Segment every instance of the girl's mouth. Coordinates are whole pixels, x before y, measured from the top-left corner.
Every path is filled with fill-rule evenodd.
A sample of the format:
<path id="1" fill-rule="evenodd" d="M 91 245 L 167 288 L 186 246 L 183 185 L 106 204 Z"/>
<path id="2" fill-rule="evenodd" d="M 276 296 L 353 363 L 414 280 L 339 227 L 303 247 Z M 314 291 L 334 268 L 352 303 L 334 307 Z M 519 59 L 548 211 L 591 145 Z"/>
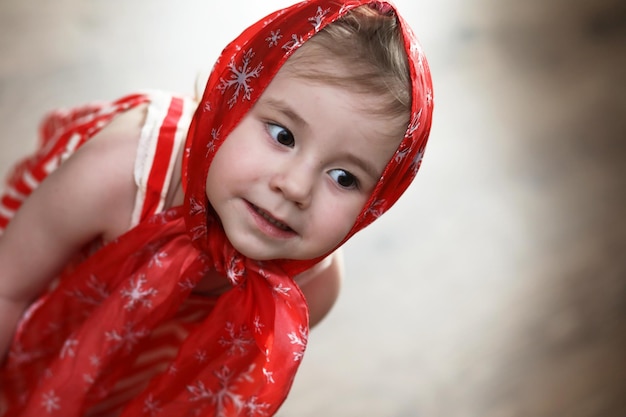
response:
<path id="1" fill-rule="evenodd" d="M 269 214 L 269 213 L 250 203 L 250 204 L 254 211 L 258 214 L 269 223 L 278 228 L 284 231 L 291 232 L 295 232 L 288 225 L 278 220 Z"/>

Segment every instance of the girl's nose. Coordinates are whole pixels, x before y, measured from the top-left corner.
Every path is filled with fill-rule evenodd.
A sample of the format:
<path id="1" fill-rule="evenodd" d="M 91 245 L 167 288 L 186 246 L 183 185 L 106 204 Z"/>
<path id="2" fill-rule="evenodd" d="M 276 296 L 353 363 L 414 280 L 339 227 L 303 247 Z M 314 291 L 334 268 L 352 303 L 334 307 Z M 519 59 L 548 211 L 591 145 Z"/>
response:
<path id="1" fill-rule="evenodd" d="M 287 164 L 281 168 L 277 169 L 270 182 L 270 188 L 283 194 L 284 198 L 295 203 L 299 208 L 307 208 L 311 202 L 312 192 L 314 180 L 314 173 L 312 169 L 305 164 L 295 162 L 291 164 Z"/>

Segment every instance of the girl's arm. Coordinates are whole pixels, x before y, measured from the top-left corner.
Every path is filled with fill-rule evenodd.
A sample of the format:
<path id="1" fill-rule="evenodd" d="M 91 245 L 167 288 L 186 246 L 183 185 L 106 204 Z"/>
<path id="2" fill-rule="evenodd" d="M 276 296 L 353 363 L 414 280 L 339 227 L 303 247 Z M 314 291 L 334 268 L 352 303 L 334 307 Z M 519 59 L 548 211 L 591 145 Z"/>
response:
<path id="1" fill-rule="evenodd" d="M 0 363 L 5 356 L 17 322 L 24 309 L 46 286 L 49 282 L 84 245 L 99 237 L 109 240 L 124 232 L 129 226 L 136 188 L 133 176 L 134 161 L 144 113 L 144 108 L 137 108 L 120 115 L 82 147 L 45 180 L 38 187 L 24 202 L 0 238 Z"/>
<path id="2" fill-rule="evenodd" d="M 334 304 L 338 297 L 343 276 L 343 256 L 341 250 L 337 250 L 332 254 L 312 268 L 297 276 L 296 279 L 306 299 L 309 309 L 309 321 L 310 327 L 317 325 L 327 314 Z"/>

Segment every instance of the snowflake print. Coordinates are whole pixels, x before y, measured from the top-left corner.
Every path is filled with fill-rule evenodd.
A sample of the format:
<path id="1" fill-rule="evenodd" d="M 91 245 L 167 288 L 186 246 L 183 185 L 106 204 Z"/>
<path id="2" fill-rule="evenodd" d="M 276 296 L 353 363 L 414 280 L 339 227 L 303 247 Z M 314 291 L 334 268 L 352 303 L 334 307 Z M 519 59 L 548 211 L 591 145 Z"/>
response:
<path id="1" fill-rule="evenodd" d="M 192 197 L 190 199 L 190 215 L 194 216 L 204 214 L 205 212 L 205 208 L 196 198 Z"/>
<path id="2" fill-rule="evenodd" d="M 263 368 L 262 371 L 265 377 L 268 384 L 274 384 L 275 382 L 274 378 L 273 377 L 273 372 L 269 371 L 265 368 Z"/>
<path id="3" fill-rule="evenodd" d="M 228 335 L 225 337 L 220 338 L 219 343 L 220 345 L 228 348 L 228 355 L 236 355 L 234 354 L 245 355 L 248 351 L 248 346 L 253 345 L 254 341 L 249 331 L 245 325 L 241 326 L 238 332 L 237 332 L 233 323 L 231 322 L 227 322 L 225 328 Z"/>
<path id="4" fill-rule="evenodd" d="M 230 262 L 227 269 L 227 276 L 233 285 L 238 285 L 245 272 L 245 267 L 241 261 L 240 257 L 233 257 Z"/>
<path id="5" fill-rule="evenodd" d="M 256 315 L 253 324 L 255 331 L 255 333 L 262 333 L 262 328 L 265 327 L 261 322 L 261 320 L 260 316 Z"/>
<path id="6" fill-rule="evenodd" d="M 277 294 L 285 296 L 285 295 L 289 295 L 289 293 L 291 290 L 291 288 L 289 287 L 285 287 L 281 282 L 273 287 L 273 292 Z"/>
<path id="7" fill-rule="evenodd" d="M 180 285 L 180 290 L 185 292 L 193 290 L 195 288 L 195 284 L 190 278 L 186 278 L 186 279 L 178 283 L 179 287 Z"/>
<path id="8" fill-rule="evenodd" d="M 105 299 L 109 297 L 110 293 L 107 289 L 106 284 L 98 280 L 99 279 L 93 274 L 88 278 L 86 286 L 90 290 L 90 294 L 86 294 L 82 291 L 78 289 L 71 291 L 67 291 L 66 294 L 77 299 L 81 303 L 89 305 L 96 306 L 100 305 Z"/>
<path id="9" fill-rule="evenodd" d="M 47 393 L 44 393 L 42 397 L 41 405 L 46 411 L 49 414 L 53 413 L 53 411 L 61 410 L 60 401 L 60 397 L 56 396 L 56 395 L 53 389 Z"/>
<path id="10" fill-rule="evenodd" d="M 62 348 L 61 349 L 60 354 L 60 358 L 63 359 L 66 357 L 75 357 L 76 353 L 75 352 L 75 348 L 78 344 L 78 340 L 74 339 L 67 339 L 64 343 Z"/>
<path id="11" fill-rule="evenodd" d="M 396 152 L 395 157 L 394 155 L 394 160 L 397 164 L 401 164 L 402 162 L 407 156 L 410 152 L 411 148 L 407 148 L 401 149 L 399 148 Z"/>
<path id="12" fill-rule="evenodd" d="M 139 343 L 140 339 L 148 335 L 148 331 L 144 329 L 134 331 L 132 323 L 126 323 L 121 333 L 115 330 L 110 332 L 105 332 L 105 336 L 108 341 L 113 342 L 113 352 L 123 348 L 128 353 L 130 353 L 135 345 Z"/>
<path id="13" fill-rule="evenodd" d="M 308 341 L 308 329 L 304 326 L 300 326 L 298 332 L 299 333 L 293 332 L 289 333 L 288 336 L 292 345 L 297 345 L 298 350 L 293 352 L 294 361 L 299 361 L 303 358 L 306 345 Z"/>
<path id="14" fill-rule="evenodd" d="M 258 78 L 263 68 L 262 63 L 259 63 L 256 67 L 252 68 L 251 62 L 255 54 L 251 49 L 243 54 L 243 62 L 241 66 L 237 67 L 233 57 L 229 63 L 229 67 L 232 73 L 230 79 L 226 80 L 222 78 L 218 87 L 219 90 L 224 94 L 228 88 L 234 87 L 235 89 L 230 99 L 228 100 L 229 108 L 232 108 L 237 102 L 241 94 L 243 100 L 250 100 L 253 89 L 248 82 L 253 78 Z"/>
<path id="15" fill-rule="evenodd" d="M 229 406 L 235 407 L 237 415 L 241 415 L 242 411 L 249 417 L 259 417 L 267 415 L 266 411 L 270 405 L 266 403 L 258 403 L 257 398 L 253 396 L 249 400 L 244 401 L 241 395 L 237 393 L 237 384 L 244 379 L 250 381 L 252 377 L 248 374 L 255 368 L 253 364 L 240 378 L 234 379 L 234 372 L 230 370 L 227 366 L 223 366 L 219 371 L 214 371 L 214 375 L 217 379 L 219 388 L 212 390 L 206 387 L 204 381 L 198 381 L 193 385 L 186 386 L 186 388 L 190 395 L 189 401 L 194 402 L 208 400 L 215 408 L 215 415 L 218 417 L 226 417 L 232 415 L 232 411 L 226 408 Z"/>
<path id="16" fill-rule="evenodd" d="M 146 399 L 144 402 L 144 406 L 143 411 L 144 414 L 149 413 L 151 417 L 155 417 L 157 414 L 161 412 L 160 404 L 158 400 L 154 400 L 153 396 L 151 393 Z"/>
<path id="17" fill-rule="evenodd" d="M 420 109 L 418 113 L 412 118 L 411 122 L 408 127 L 406 132 L 405 137 L 409 137 L 413 135 L 415 131 L 419 129 L 421 123 L 420 118 L 421 120 L 422 109 Z"/>
<path id="18" fill-rule="evenodd" d="M 412 170 L 414 175 L 416 175 L 420 167 L 423 158 L 424 152 L 423 150 L 420 150 L 416 155 L 410 167 Z"/>
<path id="19" fill-rule="evenodd" d="M 46 353 L 42 350 L 25 351 L 21 344 L 16 343 L 9 353 L 9 357 L 14 365 L 19 365 L 25 363 L 31 362 L 46 355 L 44 354 Z"/>
<path id="20" fill-rule="evenodd" d="M 195 359 L 201 364 L 207 361 L 207 352 L 204 350 L 197 350 L 195 354 Z"/>
<path id="21" fill-rule="evenodd" d="M 313 25 L 315 29 L 315 32 L 319 31 L 319 30 L 324 19 L 324 18 L 328 13 L 330 9 L 323 10 L 319 5 L 315 16 L 308 19 Z"/>
<path id="22" fill-rule="evenodd" d="M 210 102 L 208 101 L 206 101 L 203 107 L 204 112 L 211 112 L 212 110 L 212 106 Z"/>
<path id="23" fill-rule="evenodd" d="M 211 390 L 207 389 L 205 385 L 202 381 L 197 381 L 195 385 L 190 385 L 186 387 L 187 391 L 192 395 L 189 401 L 193 402 L 200 401 L 204 399 L 212 398 L 213 394 Z"/>
<path id="24" fill-rule="evenodd" d="M 291 54 L 294 50 L 301 46 L 304 42 L 304 41 L 302 37 L 298 37 L 296 34 L 292 34 L 291 40 L 283 45 L 282 49 L 287 50 L 287 54 Z"/>
<path id="25" fill-rule="evenodd" d="M 202 225 L 198 225 L 190 229 L 191 236 L 193 241 L 201 239 L 205 237 L 207 233 L 206 227 Z"/>
<path id="26" fill-rule="evenodd" d="M 95 367 L 97 368 L 100 367 L 101 363 L 101 359 L 96 355 L 92 355 L 90 358 L 90 364 Z"/>
<path id="27" fill-rule="evenodd" d="M 227 417 L 228 413 L 226 409 L 228 404 L 232 404 L 237 410 L 237 415 L 241 409 L 243 401 L 240 395 L 236 393 L 235 388 L 231 383 L 233 373 L 225 366 L 224 366 L 221 372 L 214 372 L 219 381 L 220 388 L 214 391 L 207 388 L 202 381 L 196 382 L 195 386 L 187 386 L 187 390 L 191 396 L 190 401 L 193 402 L 205 400 L 209 400 L 215 408 L 217 417 Z"/>
<path id="28" fill-rule="evenodd" d="M 258 270 L 259 275 L 266 279 L 268 279 L 272 276 L 270 274 L 263 269 L 262 268 Z"/>
<path id="29" fill-rule="evenodd" d="M 219 142 L 220 130 L 221 132 L 221 125 L 218 129 L 213 128 L 211 132 L 211 138 L 208 142 L 206 146 L 207 150 L 206 156 L 207 158 L 210 154 L 215 152 L 216 147 L 215 145 L 218 140 Z"/>
<path id="30" fill-rule="evenodd" d="M 85 391 L 89 391 L 90 387 L 95 383 L 95 378 L 90 374 L 83 374 L 83 380 L 85 383 Z"/>
<path id="31" fill-rule="evenodd" d="M 265 39 L 268 43 L 268 47 L 271 48 L 278 45 L 278 41 L 282 38 L 282 33 L 281 35 L 280 30 L 279 28 L 276 32 L 272 31 L 271 30 L 270 36 L 269 36 Z"/>
<path id="32" fill-rule="evenodd" d="M 129 299 L 125 306 L 125 310 L 131 310 L 135 308 L 138 303 L 148 308 L 151 307 L 152 303 L 148 297 L 154 296 L 159 292 L 153 288 L 144 289 L 143 286 L 148 282 L 143 274 L 137 279 L 130 279 L 130 288 L 121 290 L 122 297 Z"/>
<path id="33" fill-rule="evenodd" d="M 384 205 L 386 201 L 384 199 L 382 200 L 377 200 L 372 203 L 368 208 L 365 213 L 374 217 L 374 218 L 378 218 L 379 217 L 383 214 L 384 210 Z"/>
<path id="34" fill-rule="evenodd" d="M 256 396 L 251 396 L 249 400 L 245 402 L 244 407 L 248 416 L 266 416 L 268 408 L 269 408 L 270 404 L 266 403 L 258 403 L 257 400 L 258 400 Z"/>
<path id="35" fill-rule="evenodd" d="M 155 266 L 162 269 L 163 265 L 162 260 L 166 259 L 169 255 L 165 252 L 161 251 L 156 251 L 151 257 L 148 263 L 148 267 L 151 268 Z"/>

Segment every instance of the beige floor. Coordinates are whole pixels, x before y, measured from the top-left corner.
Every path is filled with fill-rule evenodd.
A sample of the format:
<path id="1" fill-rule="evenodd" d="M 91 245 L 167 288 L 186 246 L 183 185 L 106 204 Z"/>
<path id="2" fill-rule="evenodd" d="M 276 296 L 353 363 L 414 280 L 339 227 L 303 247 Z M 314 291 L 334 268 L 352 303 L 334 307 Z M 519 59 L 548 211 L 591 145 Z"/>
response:
<path id="1" fill-rule="evenodd" d="M 349 276 L 342 297 L 330 317 L 312 334 L 310 348 L 294 389 L 280 416 L 605 417 L 626 417 L 626 223 L 624 217 L 626 197 L 626 5 L 620 0 L 502 0 L 396 0 L 422 40 L 433 68 L 437 109 L 432 137 L 423 169 L 411 190 L 381 221 L 355 238 L 347 247 Z M 8 0 L 0 1 L 0 173 L 33 146 L 37 119 L 49 108 L 97 99 L 109 99 L 138 89 L 159 88 L 191 93 L 198 69 L 209 67 L 222 46 L 248 23 L 288 1 L 234 0 L 215 8 L 216 2 L 189 0 L 78 1 Z"/>

